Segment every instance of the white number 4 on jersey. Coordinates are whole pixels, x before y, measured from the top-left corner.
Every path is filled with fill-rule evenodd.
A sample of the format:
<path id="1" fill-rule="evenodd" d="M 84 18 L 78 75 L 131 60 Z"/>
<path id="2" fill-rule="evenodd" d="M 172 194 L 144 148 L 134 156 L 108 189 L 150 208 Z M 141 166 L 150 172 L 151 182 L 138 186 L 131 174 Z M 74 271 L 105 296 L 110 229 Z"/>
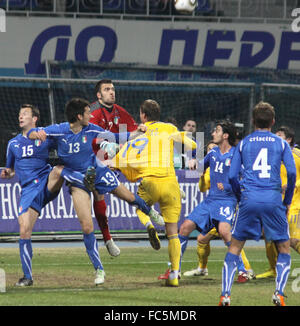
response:
<path id="1" fill-rule="evenodd" d="M 268 148 L 262 148 L 256 158 L 254 163 L 252 167 L 253 171 L 260 171 L 259 175 L 259 178 L 270 178 L 270 174 L 269 171 L 271 170 L 271 166 L 269 165 L 268 164 Z"/>

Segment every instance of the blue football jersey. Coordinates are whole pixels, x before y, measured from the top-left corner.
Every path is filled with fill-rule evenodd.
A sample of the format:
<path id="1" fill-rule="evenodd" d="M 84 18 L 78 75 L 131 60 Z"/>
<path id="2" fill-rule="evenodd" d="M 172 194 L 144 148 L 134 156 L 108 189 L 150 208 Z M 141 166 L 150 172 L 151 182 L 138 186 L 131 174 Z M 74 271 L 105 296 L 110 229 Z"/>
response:
<path id="1" fill-rule="evenodd" d="M 18 135 L 9 141 L 8 143 L 6 159 L 6 168 L 14 168 L 15 172 L 18 177 L 21 187 L 37 179 L 42 175 L 51 171 L 51 167 L 48 163 L 49 154 L 49 150 L 55 146 L 52 138 L 48 138 L 44 143 L 39 140 L 32 140 L 28 138 L 23 136 L 22 134 L 18 134 Z"/>
<path id="2" fill-rule="evenodd" d="M 229 199 L 236 200 L 235 196 L 232 190 L 232 188 L 229 182 L 229 171 L 232 159 L 234 152 L 235 147 L 231 147 L 229 151 L 223 154 L 220 151 L 219 147 L 215 147 L 205 156 L 204 161 L 204 169 L 210 167 L 210 188 L 208 198 L 220 199 L 224 199 L 228 200 Z M 218 187 L 218 183 L 222 183 L 225 190 L 220 190 Z"/>
<path id="3" fill-rule="evenodd" d="M 281 162 L 283 162 L 287 170 L 288 178 L 288 185 L 284 201 L 288 205 L 292 199 L 295 182 L 296 172 L 295 164 L 289 144 L 287 142 L 276 135 L 268 131 L 256 131 L 246 137 L 237 145 L 232 162 L 229 177 L 234 191 L 239 198 L 241 190 L 249 191 L 270 190 L 281 191 L 281 181 L 280 172 Z M 238 177 L 241 167 L 243 167 L 243 174 L 241 183 L 238 182 Z"/>
<path id="4" fill-rule="evenodd" d="M 75 134 L 70 128 L 70 124 L 67 122 L 64 123 L 52 125 L 43 128 L 48 136 L 52 136 L 55 140 L 57 144 L 58 155 L 64 165 L 65 166 L 75 171 L 85 173 L 87 168 L 92 165 L 93 166 L 97 165 L 96 159 L 92 147 L 92 140 L 97 137 L 105 139 L 109 141 L 117 142 L 121 141 L 126 142 L 129 136 L 129 133 L 124 133 L 116 134 L 106 130 L 96 125 L 89 123 L 88 126 L 83 127 L 81 131 Z"/>

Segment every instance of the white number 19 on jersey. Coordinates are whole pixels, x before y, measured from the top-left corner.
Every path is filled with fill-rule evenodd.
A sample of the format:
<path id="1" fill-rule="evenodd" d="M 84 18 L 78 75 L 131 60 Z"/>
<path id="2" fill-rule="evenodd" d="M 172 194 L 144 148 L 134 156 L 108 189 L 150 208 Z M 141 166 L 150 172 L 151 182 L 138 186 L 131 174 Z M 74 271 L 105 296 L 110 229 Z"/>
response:
<path id="1" fill-rule="evenodd" d="M 259 178 L 270 178 L 270 174 L 269 171 L 271 170 L 271 166 L 269 165 L 268 164 L 268 149 L 266 148 L 262 148 L 256 158 L 254 163 L 252 167 L 253 171 L 260 171 L 259 175 Z"/>

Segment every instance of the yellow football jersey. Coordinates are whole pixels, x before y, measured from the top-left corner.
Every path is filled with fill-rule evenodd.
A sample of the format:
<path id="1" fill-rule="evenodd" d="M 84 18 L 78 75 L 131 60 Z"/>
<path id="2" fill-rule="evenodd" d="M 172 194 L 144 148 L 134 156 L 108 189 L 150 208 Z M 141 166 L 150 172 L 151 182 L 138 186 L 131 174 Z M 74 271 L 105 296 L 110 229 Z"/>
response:
<path id="1" fill-rule="evenodd" d="M 176 176 L 173 162 L 174 150 L 174 141 L 180 142 L 184 144 L 186 150 L 191 150 L 196 149 L 197 145 L 194 141 L 187 137 L 185 132 L 179 132 L 178 130 L 173 124 L 156 121 L 145 122 L 147 130 L 144 134 L 124 144 L 118 154 L 112 159 L 112 165 L 123 173 L 129 181 L 135 181 L 141 178 L 150 176 L 161 177 L 165 177 Z"/>
<path id="2" fill-rule="evenodd" d="M 293 198 L 291 204 L 291 209 L 300 209 L 300 150 L 296 148 L 292 148 L 292 153 L 294 158 L 296 169 L 296 184 L 295 186 Z M 282 163 L 281 168 L 281 175 L 282 185 L 286 185 L 287 183 L 287 175 L 285 166 Z"/>
<path id="3" fill-rule="evenodd" d="M 205 192 L 210 189 L 210 168 L 208 167 L 204 173 L 200 178 L 199 181 L 199 188 L 200 192 Z"/>

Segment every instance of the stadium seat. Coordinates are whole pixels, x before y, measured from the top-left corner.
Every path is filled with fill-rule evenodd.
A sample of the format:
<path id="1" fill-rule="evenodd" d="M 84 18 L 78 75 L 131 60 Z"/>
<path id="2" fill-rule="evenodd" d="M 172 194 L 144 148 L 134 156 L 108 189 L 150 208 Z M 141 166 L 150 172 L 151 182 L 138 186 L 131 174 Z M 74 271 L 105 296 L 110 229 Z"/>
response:
<path id="1" fill-rule="evenodd" d="M 124 11 L 124 5 L 126 2 L 127 1 L 119 0 L 103 0 L 103 11 L 104 13 L 109 12 L 113 12 L 120 13 Z"/>
<path id="2" fill-rule="evenodd" d="M 197 15 L 201 15 L 208 16 L 213 15 L 215 14 L 215 10 L 213 5 L 210 2 L 210 0 L 198 0 L 198 6 L 196 7 L 195 14 Z"/>
<path id="3" fill-rule="evenodd" d="M 8 5 L 8 9 L 11 10 L 21 10 L 30 9 L 30 0 L 9 0 L 11 1 L 5 0 L 0 0 L 0 7 L 4 9 L 6 9 Z"/>
<path id="4" fill-rule="evenodd" d="M 126 13 L 141 14 L 147 14 L 147 0 L 128 0 L 126 6 Z M 149 0 L 149 14 L 161 14 L 165 13 L 168 8 L 169 1 L 163 0 Z"/>
<path id="5" fill-rule="evenodd" d="M 124 2 L 123 0 L 103 0 L 103 13 L 121 13 L 123 12 Z M 80 2 L 80 12 L 100 12 L 101 7 L 100 6 L 101 1 L 99 0 L 79 0 Z"/>

